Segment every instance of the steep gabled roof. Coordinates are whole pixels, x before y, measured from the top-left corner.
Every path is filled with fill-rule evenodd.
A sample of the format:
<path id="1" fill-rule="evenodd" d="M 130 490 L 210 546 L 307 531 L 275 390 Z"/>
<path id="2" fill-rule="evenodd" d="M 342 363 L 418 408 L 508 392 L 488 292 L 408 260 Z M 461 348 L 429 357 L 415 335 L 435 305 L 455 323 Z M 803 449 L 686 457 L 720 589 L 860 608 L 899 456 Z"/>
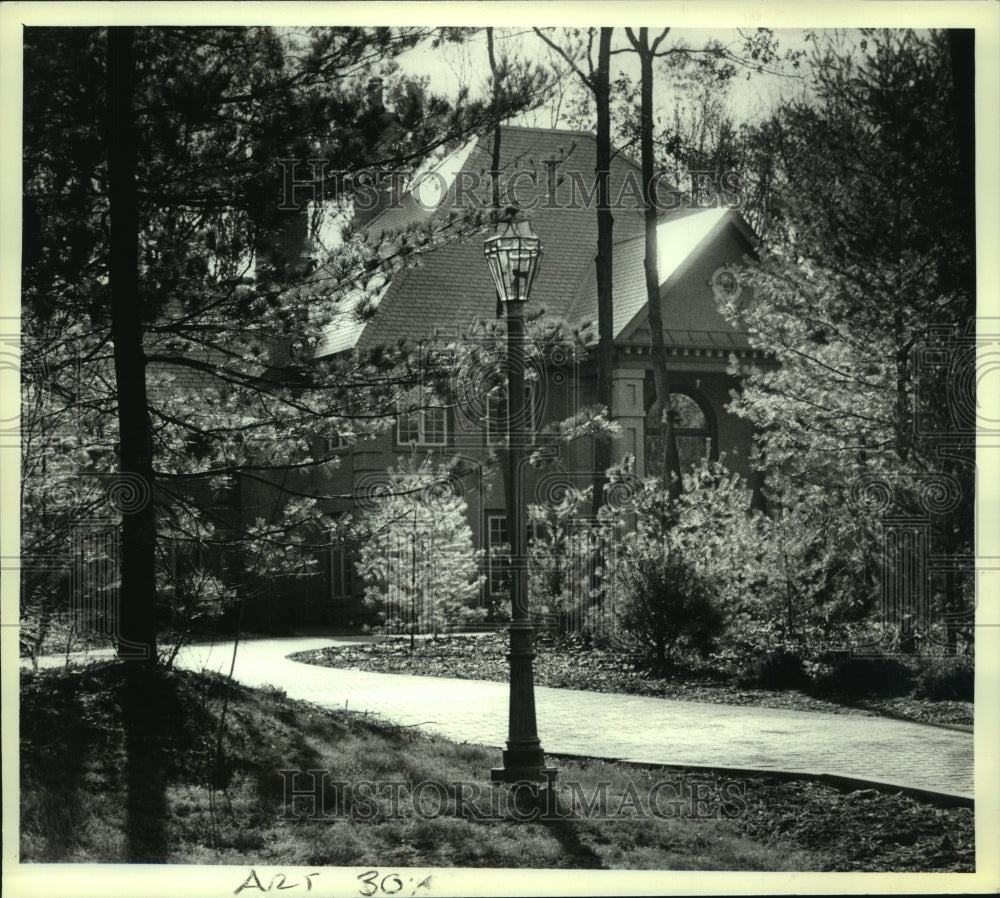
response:
<path id="1" fill-rule="evenodd" d="M 543 247 L 543 257 L 532 299 L 555 316 L 566 317 L 582 285 L 592 273 L 596 241 L 595 199 L 592 195 L 597 151 L 592 133 L 506 126 L 501 129 L 501 171 L 504 180 L 518 176 L 517 201 L 526 208 Z M 483 255 L 482 238 L 463 244 L 447 244 L 428 253 L 415 266 L 394 276 L 372 319 L 360 328 L 346 315 L 342 327 L 323 342 L 324 353 L 356 345 L 360 348 L 429 336 L 433 328 L 467 328 L 474 320 L 495 317 L 495 293 Z M 471 202 L 485 208 L 490 204 L 490 175 L 493 134 L 471 139 L 442 160 L 424 170 L 424 188 L 409 192 L 380 214 L 367 226 L 370 233 L 399 231 Z M 641 234 L 641 208 L 635 195 L 625 189 L 621 208 L 615 210 L 616 234 Z M 639 169 L 633 161 L 619 154 L 613 161 L 610 182 L 612 198 L 618 197 L 628 179 L 638 183 Z"/>
<path id="2" fill-rule="evenodd" d="M 595 256 L 597 236 L 595 182 L 596 142 L 589 132 L 504 126 L 501 130 L 500 165 L 504 181 L 517 180 L 517 203 L 526 209 L 543 248 L 543 256 L 531 303 L 573 323 L 596 320 Z M 340 326 L 326 337 L 320 354 L 430 337 L 434 332 L 463 333 L 476 320 L 495 318 L 495 293 L 483 255 L 483 236 L 469 242 L 445 244 L 425 254 L 416 265 L 393 276 L 371 320 L 361 324 L 348 313 Z M 423 187 L 407 193 L 367 225 L 371 233 L 399 231 L 473 202 L 486 209 L 490 201 L 490 179 L 493 134 L 471 139 L 436 162 L 423 166 Z M 613 266 L 615 338 L 634 329 L 645 308 L 644 249 L 639 165 L 619 152 L 613 157 L 610 181 L 615 239 Z M 664 212 L 659 226 L 661 295 L 666 294 L 691 263 L 725 228 L 733 227 L 749 240 L 750 234 L 737 214 L 726 209 L 677 209 Z M 685 342 L 678 324 L 675 341 Z"/>
<path id="3" fill-rule="evenodd" d="M 703 248 L 721 228 L 725 220 L 736 213 L 724 208 L 698 211 L 678 219 L 661 222 L 657 228 L 657 259 L 660 288 L 663 295 Z M 629 322 L 646 307 L 647 293 L 644 276 L 638 279 L 634 274 L 635 270 L 643 271 L 645 251 L 643 238 L 635 238 L 616 244 L 613 271 L 622 276 L 615 279 L 615 337 L 619 336 Z"/>
<path id="4" fill-rule="evenodd" d="M 663 217 L 657 227 L 658 269 L 661 297 L 671 312 L 664 315 L 665 337 L 668 345 L 689 345 L 702 341 L 710 345 L 733 345 L 736 332 L 717 314 L 712 318 L 712 311 L 703 307 L 712 301 L 709 290 L 676 292 L 686 272 L 699 261 L 727 228 L 733 228 L 750 247 L 753 236 L 737 213 L 727 208 L 674 210 Z M 616 240 L 613 250 L 612 270 L 613 292 L 613 327 L 616 341 L 628 340 L 646 318 L 647 293 L 644 268 L 645 252 L 644 234 Z M 596 278 L 591 276 L 575 298 L 569 318 L 575 322 L 596 321 L 597 313 Z M 706 317 L 712 323 L 711 330 L 705 328 Z M 736 343 L 745 346 L 745 339 L 740 338 Z M 736 264 L 739 257 L 729 260 Z"/>

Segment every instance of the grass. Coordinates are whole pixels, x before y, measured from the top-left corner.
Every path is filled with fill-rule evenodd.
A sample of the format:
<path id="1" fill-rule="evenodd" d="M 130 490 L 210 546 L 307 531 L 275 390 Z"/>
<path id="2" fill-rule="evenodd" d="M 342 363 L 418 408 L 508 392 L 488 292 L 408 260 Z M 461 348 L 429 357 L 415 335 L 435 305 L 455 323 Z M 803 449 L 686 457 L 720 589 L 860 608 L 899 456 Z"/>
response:
<path id="1" fill-rule="evenodd" d="M 137 860 L 193 864 L 575 868 L 797 871 L 840 869 L 972 869 L 972 811 L 942 808 L 898 796 L 844 794 L 827 785 L 805 784 L 802 790 L 763 776 L 727 785 L 726 777 L 574 759 L 560 759 L 558 807 L 549 819 L 517 820 L 528 813 L 524 805 L 506 805 L 507 790 L 491 791 L 488 771 L 499 762 L 497 750 L 451 742 L 372 718 L 289 700 L 278 690 L 252 690 L 215 675 L 159 670 L 134 685 L 113 662 L 21 674 L 21 854 L 25 862 L 123 862 Z M 289 810 L 281 771 L 327 771 L 315 820 L 312 797 L 295 799 Z M 424 789 L 420 805 L 408 797 L 420 782 L 467 783 L 483 793 L 474 803 L 482 820 L 462 814 L 454 786 Z M 337 782 L 407 783 L 395 808 L 387 791 L 376 798 L 336 787 Z M 605 782 L 609 812 L 620 811 L 618 819 L 588 819 L 579 802 L 599 794 Z M 635 815 L 635 807 L 648 812 L 650 789 L 661 781 L 668 784 L 658 808 L 669 819 Z M 851 848 L 862 827 L 866 841 Z M 489 797 L 494 795 L 501 802 L 494 813 Z"/>

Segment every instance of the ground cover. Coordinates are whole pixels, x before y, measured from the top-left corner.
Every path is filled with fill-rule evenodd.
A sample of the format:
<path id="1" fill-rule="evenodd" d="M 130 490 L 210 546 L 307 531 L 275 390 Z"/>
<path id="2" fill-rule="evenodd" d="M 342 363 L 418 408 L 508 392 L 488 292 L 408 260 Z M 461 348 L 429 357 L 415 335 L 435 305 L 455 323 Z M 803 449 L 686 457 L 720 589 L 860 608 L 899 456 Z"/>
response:
<path id="1" fill-rule="evenodd" d="M 847 695 L 827 690 L 809 690 L 805 688 L 766 689 L 745 684 L 740 678 L 705 665 L 669 668 L 657 672 L 644 668 L 639 659 L 615 649 L 603 649 L 565 640 L 548 642 L 536 640 L 535 685 L 726 704 L 841 713 L 858 713 L 946 725 L 969 726 L 973 725 L 973 703 L 967 700 L 927 700 L 913 695 Z M 373 671 L 500 681 L 508 680 L 507 638 L 504 632 L 430 640 L 419 638 L 412 645 L 407 638 L 387 639 L 296 653 L 292 658 L 308 663 Z"/>
<path id="2" fill-rule="evenodd" d="M 508 790 L 489 787 L 489 769 L 499 761 L 496 750 L 452 742 L 364 715 L 323 709 L 287 698 L 278 690 L 251 690 L 219 676 L 177 671 L 151 674 L 141 685 L 140 711 L 126 724 L 121 708 L 135 703 L 116 663 L 21 672 L 21 856 L 25 862 L 121 862 L 138 859 L 171 863 L 730 870 L 972 871 L 974 862 L 973 811 L 874 790 L 843 791 L 825 783 L 787 782 L 764 776 L 736 779 L 721 773 L 642 768 L 599 761 L 561 759 L 555 803 L 534 820 L 527 805 L 507 802 Z M 296 789 L 321 783 L 315 795 L 289 799 L 288 775 Z M 409 783 L 397 790 L 356 787 L 365 784 Z"/>

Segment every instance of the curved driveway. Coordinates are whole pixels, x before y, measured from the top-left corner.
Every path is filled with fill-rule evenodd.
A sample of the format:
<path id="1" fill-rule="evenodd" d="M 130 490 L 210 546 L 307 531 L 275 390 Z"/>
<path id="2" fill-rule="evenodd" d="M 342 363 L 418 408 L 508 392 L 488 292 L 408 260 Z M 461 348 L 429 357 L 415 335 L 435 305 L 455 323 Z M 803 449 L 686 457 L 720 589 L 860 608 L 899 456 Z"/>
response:
<path id="1" fill-rule="evenodd" d="M 876 717 L 723 705 L 536 687 L 537 717 L 543 748 L 551 754 L 571 754 L 668 765 L 685 765 L 843 776 L 969 798 L 973 796 L 973 734 Z M 508 685 L 501 683 L 368 672 L 323 667 L 288 660 L 287 654 L 337 644 L 337 639 L 303 638 L 251 640 L 240 645 L 233 678 L 249 686 L 275 685 L 292 697 L 328 707 L 376 713 L 404 725 L 417 726 L 457 741 L 503 747 L 507 729 Z M 188 669 L 205 669 L 229 674 L 233 643 L 184 648 L 177 662 Z"/>

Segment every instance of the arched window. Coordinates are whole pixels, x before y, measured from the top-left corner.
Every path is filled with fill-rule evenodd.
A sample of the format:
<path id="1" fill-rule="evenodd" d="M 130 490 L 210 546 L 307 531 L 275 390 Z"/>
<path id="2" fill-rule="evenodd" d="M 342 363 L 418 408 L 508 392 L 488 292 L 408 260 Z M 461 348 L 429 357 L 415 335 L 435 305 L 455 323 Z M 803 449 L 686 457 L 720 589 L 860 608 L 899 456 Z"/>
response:
<path id="1" fill-rule="evenodd" d="M 714 425 L 709 406 L 699 397 L 686 393 L 674 392 L 671 396 L 671 403 L 675 418 L 675 435 L 682 474 L 686 477 L 693 466 L 698 465 L 705 459 L 714 459 L 717 455 Z M 647 475 L 663 476 L 664 471 L 664 435 L 661 421 L 652 419 L 647 411 L 645 447 L 645 466 Z"/>

